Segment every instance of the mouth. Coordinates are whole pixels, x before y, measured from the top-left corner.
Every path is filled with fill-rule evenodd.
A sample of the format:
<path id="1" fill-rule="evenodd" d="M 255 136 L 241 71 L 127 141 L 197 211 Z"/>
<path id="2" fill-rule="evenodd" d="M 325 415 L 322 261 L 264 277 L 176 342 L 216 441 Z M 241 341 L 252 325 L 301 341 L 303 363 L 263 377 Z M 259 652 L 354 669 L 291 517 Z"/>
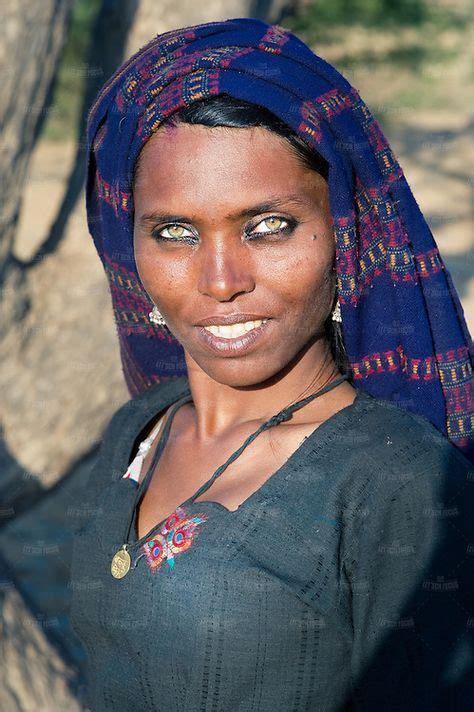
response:
<path id="1" fill-rule="evenodd" d="M 271 325 L 272 319 L 259 320 L 230 325 L 219 325 L 200 326 L 196 327 L 198 335 L 201 341 L 215 353 L 222 355 L 240 354 L 248 351 L 255 347 L 269 331 Z"/>

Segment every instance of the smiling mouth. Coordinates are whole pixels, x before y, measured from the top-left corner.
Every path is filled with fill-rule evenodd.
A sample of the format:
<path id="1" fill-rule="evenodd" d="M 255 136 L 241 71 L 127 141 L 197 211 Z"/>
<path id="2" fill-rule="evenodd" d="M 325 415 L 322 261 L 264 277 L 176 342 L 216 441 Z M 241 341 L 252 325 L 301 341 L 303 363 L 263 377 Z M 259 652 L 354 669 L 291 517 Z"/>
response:
<path id="1" fill-rule="evenodd" d="M 225 339 L 234 339 L 242 336 L 261 326 L 269 320 L 267 318 L 262 320 L 249 321 L 242 323 L 238 323 L 230 325 L 213 325 L 203 326 L 202 328 L 217 337 Z"/>
<path id="2" fill-rule="evenodd" d="M 264 340 L 271 327 L 273 320 L 269 318 L 235 325 L 218 325 L 200 326 L 196 327 L 200 341 L 208 348 L 216 354 L 223 357 L 227 357 L 238 356 L 256 348 L 260 342 Z"/>

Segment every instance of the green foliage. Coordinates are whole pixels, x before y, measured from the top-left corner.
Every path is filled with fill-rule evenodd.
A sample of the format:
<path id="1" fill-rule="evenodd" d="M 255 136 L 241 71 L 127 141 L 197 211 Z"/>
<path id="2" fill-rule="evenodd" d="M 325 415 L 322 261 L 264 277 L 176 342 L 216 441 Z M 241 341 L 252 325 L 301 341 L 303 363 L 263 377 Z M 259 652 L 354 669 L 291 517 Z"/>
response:
<path id="1" fill-rule="evenodd" d="M 74 137 L 83 93 L 84 82 L 91 70 L 87 64 L 88 49 L 93 25 L 101 4 L 100 0 L 75 0 L 67 38 L 63 49 L 51 107 L 42 131 L 42 136 L 50 140 L 61 140 Z"/>
<path id="2" fill-rule="evenodd" d="M 429 11 L 425 0 L 312 0 L 298 20 L 298 25 L 305 26 L 321 23 L 328 25 L 346 25 L 361 24 L 365 26 L 404 25 L 417 25 L 427 19 Z"/>
<path id="3" fill-rule="evenodd" d="M 414 72 L 423 72 L 427 67 L 450 61 L 456 58 L 458 51 L 439 46 L 439 36 L 451 30 L 461 37 L 468 33 L 469 18 L 463 6 L 454 8 L 440 0 L 427 5 L 424 0 L 330 0 L 312 0 L 299 15 L 285 18 L 285 25 L 311 46 L 330 45 L 343 48 L 347 46 L 347 52 L 338 53 L 337 68 L 341 71 L 372 67 L 374 69 L 383 65 L 401 68 Z M 365 46 L 350 50 L 350 39 L 360 29 L 373 33 L 374 42 L 368 37 Z M 386 38 L 399 37 L 399 43 L 395 46 L 387 41 L 385 51 L 380 40 L 382 35 Z M 408 39 L 405 31 L 416 27 L 416 35 Z"/>
<path id="4" fill-rule="evenodd" d="M 88 47 L 91 28 L 101 4 L 100 0 L 76 0 L 74 4 L 73 14 L 68 39 L 65 48 L 64 59 L 68 58 L 72 61 L 77 61 L 83 58 Z"/>

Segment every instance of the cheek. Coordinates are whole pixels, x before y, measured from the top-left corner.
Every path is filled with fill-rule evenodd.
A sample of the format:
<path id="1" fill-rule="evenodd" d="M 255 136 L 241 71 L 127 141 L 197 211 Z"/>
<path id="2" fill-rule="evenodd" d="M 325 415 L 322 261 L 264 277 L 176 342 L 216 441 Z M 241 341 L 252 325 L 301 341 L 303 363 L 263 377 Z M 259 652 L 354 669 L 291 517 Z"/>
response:
<path id="1" fill-rule="evenodd" d="M 140 276 L 142 276 L 147 272 L 149 263 L 150 261 L 151 253 L 148 240 L 142 239 L 135 231 L 133 241 L 135 263 Z"/>
<path id="2" fill-rule="evenodd" d="M 155 244 L 152 240 L 138 238 L 134 245 L 135 263 L 140 280 L 146 292 L 153 301 L 160 300 L 164 305 L 171 301 L 176 304 L 180 294 L 186 294 L 189 290 L 177 288 L 181 285 L 189 284 L 189 278 L 186 273 L 186 269 L 182 262 L 175 259 L 166 259 L 159 255 Z"/>
<path id="3" fill-rule="evenodd" d="M 288 299 L 288 301 L 301 303 L 302 299 L 314 304 L 314 300 L 324 298 L 326 294 L 332 294 L 333 285 L 333 255 L 328 250 L 322 255 L 316 252 L 318 248 L 314 244 L 314 250 L 302 252 L 294 249 L 291 254 L 286 253 L 285 257 L 281 261 L 273 262 L 271 271 L 272 283 L 278 284 L 278 291 Z M 268 273 L 268 264 L 266 269 Z"/>
<path id="4" fill-rule="evenodd" d="M 155 286 L 162 281 L 163 275 L 166 271 L 166 267 L 164 261 L 158 257 L 156 245 L 151 238 L 141 238 L 138 235 L 134 240 L 134 253 L 135 261 L 138 273 L 144 286 Z"/>

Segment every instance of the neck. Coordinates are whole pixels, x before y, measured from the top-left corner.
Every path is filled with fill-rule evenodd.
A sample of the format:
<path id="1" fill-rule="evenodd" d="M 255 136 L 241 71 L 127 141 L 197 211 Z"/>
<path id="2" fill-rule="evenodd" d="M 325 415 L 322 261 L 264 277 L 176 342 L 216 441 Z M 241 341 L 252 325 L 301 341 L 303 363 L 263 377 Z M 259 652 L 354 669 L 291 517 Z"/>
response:
<path id="1" fill-rule="evenodd" d="M 228 377 L 224 383 L 212 378 L 206 373 L 186 354 L 189 384 L 193 401 L 182 408 L 187 417 L 186 424 L 191 427 L 196 441 L 201 442 L 224 436 L 239 426 L 246 424 L 257 427 L 287 406 L 298 401 L 315 392 L 341 376 L 333 360 L 325 351 L 325 360 L 322 354 L 317 364 L 311 359 L 303 357 L 297 364 L 265 380 L 256 381 L 256 373 L 245 378 L 244 368 L 240 368 L 239 377 L 234 380 Z M 324 419 L 325 412 L 331 409 L 341 399 L 353 399 L 356 390 L 346 381 L 342 381 L 338 386 L 310 402 L 294 414 L 291 419 L 292 424 L 314 420 Z"/>

